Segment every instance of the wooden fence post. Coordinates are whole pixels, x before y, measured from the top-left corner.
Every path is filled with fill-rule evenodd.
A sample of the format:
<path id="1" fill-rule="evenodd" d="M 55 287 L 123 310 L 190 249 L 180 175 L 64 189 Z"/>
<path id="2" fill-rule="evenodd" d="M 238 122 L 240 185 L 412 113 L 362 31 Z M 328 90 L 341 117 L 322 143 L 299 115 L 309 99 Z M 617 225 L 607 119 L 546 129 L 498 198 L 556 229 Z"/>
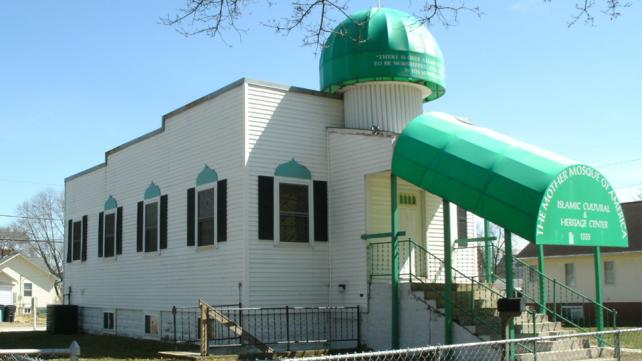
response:
<path id="1" fill-rule="evenodd" d="M 208 356 L 209 352 L 208 339 L 208 329 L 207 325 L 208 321 L 208 309 L 206 304 L 199 299 L 200 319 L 200 352 L 201 356 Z"/>
<path id="2" fill-rule="evenodd" d="M 31 299 L 31 311 L 33 318 L 33 330 L 35 331 L 37 328 L 37 320 L 38 314 L 36 306 L 37 306 L 36 299 L 37 298 L 33 297 Z"/>

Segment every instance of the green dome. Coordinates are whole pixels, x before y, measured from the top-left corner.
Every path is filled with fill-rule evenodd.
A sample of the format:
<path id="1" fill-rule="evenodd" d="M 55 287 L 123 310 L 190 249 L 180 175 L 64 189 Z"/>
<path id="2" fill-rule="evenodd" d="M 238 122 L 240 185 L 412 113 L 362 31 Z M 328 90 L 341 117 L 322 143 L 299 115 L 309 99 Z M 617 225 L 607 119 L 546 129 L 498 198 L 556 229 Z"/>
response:
<path id="1" fill-rule="evenodd" d="M 333 93 L 346 86 L 358 83 L 377 81 L 399 81 L 419 84 L 431 89 L 431 94 L 424 100 L 429 101 L 441 97 L 445 92 L 445 76 L 443 56 L 437 43 L 431 34 L 418 19 L 404 12 L 386 8 L 373 8 L 355 14 L 338 25 L 328 39 L 322 52 L 320 62 L 320 79 L 322 91 Z"/>

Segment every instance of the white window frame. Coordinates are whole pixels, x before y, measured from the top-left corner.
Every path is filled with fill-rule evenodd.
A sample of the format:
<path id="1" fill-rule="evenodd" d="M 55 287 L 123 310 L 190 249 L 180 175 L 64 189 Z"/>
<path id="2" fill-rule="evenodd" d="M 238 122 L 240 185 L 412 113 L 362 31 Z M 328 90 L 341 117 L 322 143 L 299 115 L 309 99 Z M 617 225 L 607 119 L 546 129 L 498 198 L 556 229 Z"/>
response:
<path id="1" fill-rule="evenodd" d="M 103 310 L 103 325 L 102 329 L 104 332 L 111 333 L 115 333 L 116 327 L 116 320 L 117 322 L 116 316 L 116 312 L 113 310 Z M 104 321 L 104 315 L 111 313 L 112 315 L 112 321 L 111 328 L 105 328 Z"/>
<path id="2" fill-rule="evenodd" d="M 274 187 L 273 191 L 274 199 L 274 241 L 275 245 L 281 245 L 285 244 L 290 245 L 314 245 L 314 226 L 313 183 L 313 179 L 305 179 L 274 176 Z M 280 184 L 284 184 L 303 185 L 307 186 L 308 190 L 308 242 L 281 242 L 280 237 Z"/>
<path id="3" fill-rule="evenodd" d="M 564 285 L 570 287 L 576 287 L 577 283 L 576 275 L 576 270 L 575 263 L 565 263 L 564 266 L 564 277 L 565 275 L 564 281 Z M 567 270 L 567 266 L 570 266 L 568 265 L 572 266 L 572 282 L 568 282 L 571 281 L 568 279 Z"/>
<path id="4" fill-rule="evenodd" d="M 104 211 L 103 216 L 103 259 L 116 259 L 117 257 L 116 247 L 117 231 L 117 219 L 116 208 Z M 107 216 L 112 214 L 114 215 L 114 227 L 113 231 L 114 237 L 113 245 L 114 249 L 113 256 L 106 256 L 106 243 L 107 227 L 106 220 Z"/>
<path id="5" fill-rule="evenodd" d="M 604 261 L 604 284 L 609 286 L 613 286 L 616 285 L 617 281 L 616 274 L 616 264 L 614 260 L 606 260 L 608 261 Z M 607 266 L 606 268 L 607 263 L 613 264 L 612 265 L 612 272 L 611 270 L 612 278 L 612 282 L 608 282 L 607 270 Z"/>
<path id="6" fill-rule="evenodd" d="M 560 312 L 563 316 L 568 317 L 569 320 L 575 322 L 575 321 L 572 316 L 574 311 L 580 313 L 581 315 L 581 319 L 584 320 L 585 318 L 584 310 L 582 305 L 561 305 L 561 310 Z"/>
<path id="7" fill-rule="evenodd" d="M 160 233 L 161 228 L 160 219 L 161 207 L 160 202 L 161 204 L 160 196 L 159 196 L 144 200 L 143 207 L 143 254 L 161 254 L 160 243 Z M 152 203 L 156 203 L 157 210 L 156 221 L 157 230 L 156 235 L 156 251 L 147 251 L 146 247 L 147 243 L 146 236 L 146 218 L 146 213 L 147 205 Z"/>
<path id="8" fill-rule="evenodd" d="M 72 263 L 75 262 L 82 262 L 82 249 L 83 245 L 82 243 L 83 227 L 82 216 L 79 220 L 71 219 L 72 223 L 71 229 L 70 231 L 72 235 L 71 243 L 71 259 Z M 74 246 L 74 224 L 76 223 L 80 223 L 80 236 L 79 240 L 80 244 L 78 258 L 79 259 L 75 259 Z"/>
<path id="9" fill-rule="evenodd" d="M 24 297 L 33 297 L 33 282 L 23 282 L 23 286 L 22 295 Z M 30 289 L 31 295 L 29 296 L 25 295 L 26 287 L 27 283 L 28 284 L 30 285 Z"/>
<path id="10" fill-rule="evenodd" d="M 217 220 L 218 200 L 218 196 L 217 191 L 216 182 L 212 182 L 195 187 L 195 191 L 194 195 L 195 199 L 194 206 L 195 207 L 194 212 L 194 239 L 197 251 L 199 249 L 218 248 L 218 231 L 217 233 L 218 225 Z M 198 226 L 199 220 L 199 216 L 198 212 L 199 208 L 199 192 L 208 190 L 212 188 L 214 195 L 214 210 L 213 214 L 214 222 L 213 234 L 214 240 L 213 244 L 209 245 L 199 245 L 199 230 Z"/>

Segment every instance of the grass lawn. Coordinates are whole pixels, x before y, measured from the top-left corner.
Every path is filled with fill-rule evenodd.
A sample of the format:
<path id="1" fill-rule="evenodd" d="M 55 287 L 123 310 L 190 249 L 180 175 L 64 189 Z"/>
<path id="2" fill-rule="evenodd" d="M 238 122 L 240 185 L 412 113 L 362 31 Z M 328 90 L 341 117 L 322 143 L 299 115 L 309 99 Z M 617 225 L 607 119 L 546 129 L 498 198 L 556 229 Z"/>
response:
<path id="1" fill-rule="evenodd" d="M 81 348 L 81 359 L 117 360 L 128 359 L 132 360 L 141 359 L 159 359 L 158 352 L 174 350 L 174 345 L 170 343 L 164 343 L 155 341 L 134 339 L 116 336 L 77 334 L 71 335 L 55 335 L 49 334 L 44 331 L 35 331 L 31 332 L 6 332 L 0 333 L 0 348 L 67 348 L 74 340 L 78 342 Z M 179 346 L 179 350 L 192 350 L 197 351 L 196 347 Z"/>

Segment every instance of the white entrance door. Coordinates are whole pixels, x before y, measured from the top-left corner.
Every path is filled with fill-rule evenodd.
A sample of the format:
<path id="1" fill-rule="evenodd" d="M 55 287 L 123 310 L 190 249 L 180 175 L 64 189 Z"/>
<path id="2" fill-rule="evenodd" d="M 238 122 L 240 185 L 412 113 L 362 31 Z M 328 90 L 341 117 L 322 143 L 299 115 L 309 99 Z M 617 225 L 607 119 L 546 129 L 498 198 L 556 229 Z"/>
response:
<path id="1" fill-rule="evenodd" d="M 416 245 L 424 246 L 422 211 L 422 201 L 421 192 L 417 190 L 412 190 L 402 189 L 398 194 L 398 212 L 399 230 L 406 231 L 406 236 L 399 237 L 400 242 L 399 247 L 400 274 L 406 277 L 410 275 L 421 277 L 425 277 L 425 265 L 423 253 Z M 412 240 L 412 242 L 404 242 L 408 240 Z"/>
<path id="2" fill-rule="evenodd" d="M 0 304 L 3 305 L 13 305 L 12 285 L 0 284 Z"/>

